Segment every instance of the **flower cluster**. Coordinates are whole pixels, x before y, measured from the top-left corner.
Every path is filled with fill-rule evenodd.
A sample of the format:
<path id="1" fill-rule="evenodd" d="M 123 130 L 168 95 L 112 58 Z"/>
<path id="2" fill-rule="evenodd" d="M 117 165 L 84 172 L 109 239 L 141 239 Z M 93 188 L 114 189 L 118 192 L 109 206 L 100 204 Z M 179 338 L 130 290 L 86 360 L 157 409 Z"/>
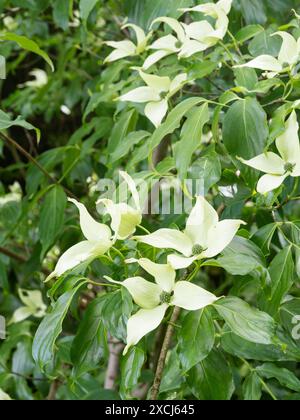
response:
<path id="1" fill-rule="evenodd" d="M 167 77 L 160 77 L 144 73 L 165 57 L 176 54 L 179 59 L 188 58 L 215 45 L 225 37 L 228 27 L 229 22 L 228 15 L 231 9 L 232 4 L 232 0 L 221 0 L 216 3 L 208 3 L 191 8 L 183 9 L 178 10 L 183 13 L 190 12 L 197 12 L 202 14 L 205 18 L 188 24 L 183 23 L 173 18 L 167 17 L 159 17 L 152 22 L 151 31 L 148 35 L 138 26 L 130 24 L 125 25 L 123 29 L 128 28 L 132 28 L 136 35 L 137 44 L 127 40 L 117 42 L 111 41 L 104 43 L 115 49 L 105 60 L 106 63 L 115 61 L 126 57 L 130 57 L 140 55 L 146 51 L 154 51 L 145 60 L 142 66 L 138 70 L 141 77 L 148 86 L 135 89 L 123 95 L 118 99 L 121 101 L 128 101 L 136 103 L 146 103 L 145 112 L 146 117 L 157 127 L 161 124 L 168 111 L 168 105 L 169 99 L 177 93 L 185 84 L 189 82 L 187 74 L 180 74 L 172 81 Z M 153 34 L 153 30 L 155 26 L 159 27 L 161 23 L 169 27 L 172 33 L 164 36 L 156 40 L 149 46 L 148 43 Z M 215 22 L 213 26 L 211 20 Z M 210 21 L 206 19 L 208 17 Z"/>
<path id="2" fill-rule="evenodd" d="M 280 36 L 283 42 L 277 58 L 270 55 L 261 55 L 255 58 L 249 62 L 245 64 L 236 67 L 244 68 L 243 67 L 253 68 L 265 71 L 264 75 L 268 78 L 273 78 L 282 73 L 291 72 L 293 75 L 300 60 L 300 39 L 296 40 L 292 35 L 284 31 L 280 31 L 273 34 L 272 36 Z"/>
<path id="3" fill-rule="evenodd" d="M 88 212 L 85 206 L 72 199 L 69 200 L 78 207 L 80 215 L 80 224 L 82 232 L 86 240 L 74 246 L 64 253 L 59 260 L 54 271 L 47 280 L 59 277 L 83 262 L 89 263 L 108 252 L 118 240 L 124 240 L 128 238 L 165 250 L 174 249 L 179 254 L 169 254 L 166 264 L 158 264 L 147 259 L 131 259 L 126 261 L 127 264 L 137 263 L 156 280 L 154 284 L 141 277 L 129 278 L 122 282 L 107 278 L 107 280 L 121 285 L 127 289 L 135 302 L 141 309 L 129 319 L 127 330 L 127 343 L 125 354 L 131 346 L 138 343 L 142 337 L 156 328 L 161 323 L 169 306 L 176 306 L 189 310 L 199 310 L 215 302 L 218 298 L 202 288 L 187 281 L 176 281 L 176 270 L 187 268 L 197 261 L 214 257 L 223 251 L 233 239 L 243 221 L 239 220 L 226 220 L 220 221 L 217 213 L 211 205 L 202 197 L 197 197 L 197 202 L 188 219 L 184 232 L 170 229 L 161 229 L 154 233 L 143 236 L 132 236 L 142 221 L 142 213 L 139 196 L 135 183 L 127 173 L 121 171 L 121 175 L 126 182 L 132 195 L 134 205 L 130 206 L 125 203 L 115 203 L 109 200 L 100 200 L 111 217 L 111 227 L 97 222 Z"/>
<path id="4" fill-rule="evenodd" d="M 296 112 L 293 111 L 285 124 L 285 130 L 283 134 L 276 139 L 276 146 L 279 152 L 280 156 L 272 152 L 267 152 L 256 157 L 250 160 L 239 159 L 245 164 L 266 174 L 258 181 L 257 191 L 262 194 L 265 194 L 274 190 L 280 186 L 288 176 L 296 177 L 300 177 L 300 146 L 298 133 L 299 129 Z"/>

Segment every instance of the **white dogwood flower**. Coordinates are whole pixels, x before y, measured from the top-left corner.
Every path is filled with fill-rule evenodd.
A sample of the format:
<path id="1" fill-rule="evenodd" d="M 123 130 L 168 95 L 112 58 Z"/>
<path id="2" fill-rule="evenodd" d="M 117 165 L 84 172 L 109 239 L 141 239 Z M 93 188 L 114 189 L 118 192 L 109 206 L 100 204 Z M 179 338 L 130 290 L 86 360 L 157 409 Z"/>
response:
<path id="1" fill-rule="evenodd" d="M 98 223 L 89 213 L 84 205 L 73 199 L 68 200 L 78 208 L 80 215 L 80 224 L 81 230 L 86 240 L 75 245 L 65 252 L 60 258 L 53 273 L 46 279 L 46 282 L 53 278 L 62 276 L 63 274 L 84 262 L 91 262 L 96 258 L 105 254 L 114 244 L 119 239 L 126 239 L 135 232 L 137 225 L 141 223 L 142 218 L 141 209 L 133 208 L 124 203 L 116 204 L 108 200 L 102 200 L 112 218 L 111 228 L 104 224 Z M 128 185 L 129 189 L 134 197 L 136 204 L 138 204 L 138 195 L 135 184 L 132 178 L 126 172 L 120 172 L 120 174 Z M 111 229 L 115 232 L 113 235 Z"/>
<path id="2" fill-rule="evenodd" d="M 197 202 L 190 215 L 187 221 L 186 228 L 183 232 L 172 229 L 161 229 L 149 235 L 135 237 L 136 240 L 154 247 L 161 249 L 174 249 L 182 255 L 173 254 L 168 256 L 168 263 L 175 269 L 180 269 L 187 268 L 196 261 L 214 257 L 223 251 L 231 242 L 239 229 L 240 225 L 245 224 L 242 220 L 227 220 L 219 221 L 219 216 L 212 206 L 202 197 L 198 197 Z"/>
<path id="3" fill-rule="evenodd" d="M 145 73 L 139 69 L 139 73 L 147 86 L 137 88 L 121 96 L 118 100 L 125 102 L 146 103 L 145 109 L 144 111 L 147 118 L 157 127 L 159 126 L 166 115 L 169 107 L 168 101 L 172 97 L 182 88 L 187 81 L 187 74 L 184 73 L 177 76 L 172 80 L 168 77 L 162 77 Z"/>
<path id="4" fill-rule="evenodd" d="M 184 26 L 185 31 L 188 37 L 199 42 L 203 44 L 208 48 L 216 44 L 220 40 L 224 38 L 227 32 L 229 23 L 228 14 L 230 13 L 232 4 L 232 0 L 221 0 L 216 3 L 206 3 L 190 8 L 180 9 L 181 11 L 186 12 L 198 12 L 202 13 L 206 16 L 212 17 L 216 20 L 214 28 L 208 21 L 204 20 L 192 23 Z"/>
<path id="5" fill-rule="evenodd" d="M 146 70 L 159 61 L 163 58 L 173 54 L 177 54 L 179 58 L 187 58 L 199 52 L 205 51 L 208 47 L 206 44 L 202 43 L 190 38 L 187 34 L 185 30 L 186 25 L 182 24 L 173 18 L 165 17 L 161 17 L 153 20 L 152 26 L 158 23 L 164 23 L 168 25 L 176 34 L 176 36 L 170 34 L 163 37 L 157 40 L 151 45 L 147 48 L 156 51 L 148 57 L 145 61 L 143 65 L 143 69 Z"/>
<path id="6" fill-rule="evenodd" d="M 136 25 L 132 24 L 127 24 L 122 27 L 122 29 L 131 28 L 133 29 L 136 35 L 137 40 L 137 44 L 135 44 L 131 41 L 127 40 L 117 42 L 115 41 L 108 41 L 103 44 L 105 44 L 115 49 L 105 60 L 105 63 L 113 62 L 123 58 L 139 55 L 145 51 L 148 41 L 152 35 L 151 31 L 147 36 L 141 28 Z"/>
<path id="7" fill-rule="evenodd" d="M 114 240 L 123 240 L 131 236 L 135 231 L 137 226 L 141 224 L 142 220 L 142 212 L 139 195 L 134 180 L 125 172 L 120 172 L 120 174 L 126 183 L 132 196 L 133 205 L 132 206 L 125 203 L 115 203 L 111 200 L 107 199 L 102 199 L 97 202 L 97 204 L 103 204 L 106 208 L 107 212 L 111 217 L 111 227 L 115 234 Z"/>
<path id="8" fill-rule="evenodd" d="M 236 68 L 241 68 L 246 67 L 253 68 L 265 71 L 268 78 L 272 78 L 276 76 L 280 73 L 285 72 L 291 70 L 293 71 L 296 65 L 300 59 L 300 37 L 297 42 L 294 37 L 290 34 L 283 31 L 279 31 L 271 35 L 274 36 L 280 36 L 283 40 L 281 48 L 279 53 L 278 58 L 276 58 L 270 55 L 261 55 L 247 63 L 242 65 L 236 66 Z"/>
<path id="9" fill-rule="evenodd" d="M 16 310 L 13 315 L 9 323 L 12 324 L 21 322 L 30 317 L 33 316 L 37 318 L 41 318 L 45 316 L 47 307 L 44 303 L 41 292 L 37 290 L 35 291 L 29 291 L 22 289 L 18 290 L 19 297 L 21 301 L 24 305 Z"/>
<path id="10" fill-rule="evenodd" d="M 157 328 L 162 321 L 169 306 L 177 306 L 186 310 L 196 311 L 214 303 L 218 298 L 213 294 L 198 286 L 186 281 L 181 281 L 175 282 L 176 276 L 175 270 L 169 265 L 157 264 L 147 259 L 133 260 L 127 260 L 127 263 L 137 263 L 156 280 L 154 284 L 141 277 L 136 277 L 130 278 L 122 282 L 115 281 L 108 277 L 106 277 L 109 281 L 124 286 L 130 293 L 134 301 L 141 309 L 129 319 L 127 326 L 127 343 L 124 354 L 128 352 L 129 348 L 135 345 L 146 335 Z"/>
<path id="11" fill-rule="evenodd" d="M 276 141 L 276 146 L 280 154 L 280 156 L 272 152 L 267 152 L 249 160 L 239 159 L 245 164 L 266 174 L 259 181 L 257 187 L 257 191 L 262 194 L 265 194 L 279 187 L 285 180 L 289 176 L 296 177 L 300 176 L 300 148 L 298 132 L 299 128 L 296 112 L 294 110 L 285 125 L 285 131 Z"/>

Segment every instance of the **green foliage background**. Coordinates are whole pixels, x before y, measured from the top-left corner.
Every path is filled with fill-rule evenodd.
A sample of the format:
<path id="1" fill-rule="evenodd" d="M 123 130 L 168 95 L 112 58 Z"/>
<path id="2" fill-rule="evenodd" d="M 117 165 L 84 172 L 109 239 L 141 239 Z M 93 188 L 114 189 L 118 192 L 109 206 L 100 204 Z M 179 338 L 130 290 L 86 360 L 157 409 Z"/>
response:
<path id="1" fill-rule="evenodd" d="M 66 0 L 0 0 L 0 39 L 5 30 L 3 17 L 12 17 L 9 31 L 33 40 L 54 64 L 54 73 L 42 56 L 21 48 L 15 42 L 3 39 L 0 43 L 0 53 L 7 59 L 7 79 L 1 81 L 0 149 L 0 313 L 9 320 L 20 304 L 17 289 L 41 290 L 50 310 L 40 331 L 36 334 L 41 321 L 34 318 L 9 326 L 7 339 L 0 342 L 0 388 L 16 400 L 35 400 L 52 399 L 54 390 L 56 399 L 87 400 L 145 398 L 153 379 L 153 357 L 157 351 L 154 333 L 121 359 L 120 372 L 112 389 L 104 389 L 109 354 L 114 341 L 125 341 L 127 319 L 132 311 L 132 301 L 124 290 L 88 288 L 81 275 L 84 270 L 50 285 L 43 283 L 60 254 L 81 239 L 76 210 L 67 206 L 66 198 L 71 194 L 83 202 L 92 212 L 99 193 L 95 188 L 101 178 L 116 178 L 120 167 L 149 181 L 169 177 L 205 177 L 205 191 L 225 218 L 242 218 L 249 224 L 213 264 L 202 269 L 195 280 L 220 296 L 230 296 L 210 309 L 181 315 L 173 345 L 168 357 L 160 394 L 161 399 L 300 399 L 300 342 L 292 339 L 293 317 L 300 314 L 299 276 L 300 272 L 299 233 L 299 201 L 288 201 L 291 194 L 300 195 L 290 180 L 285 187 L 265 197 L 252 194 L 258 178 L 258 172 L 246 169 L 234 158 L 238 155 L 248 159 L 260 153 L 282 132 L 286 108 L 282 103 L 283 87 L 259 84 L 255 71 L 231 70 L 231 57 L 221 44 L 214 48 L 203 58 L 178 63 L 174 57 L 167 58 L 160 67 L 161 74 L 173 76 L 184 70 L 196 79 L 195 91 L 183 91 L 181 102 L 194 96 L 203 97 L 217 103 L 209 105 L 209 121 L 204 127 L 204 134 L 214 133 L 209 145 L 198 137 L 185 139 L 180 117 L 176 129 L 170 133 L 166 154 L 150 166 L 147 158 L 165 138 L 139 112 L 139 108 L 115 102 L 120 92 L 137 85 L 131 66 L 141 64 L 138 58 L 123 60 L 107 66 L 102 63 L 111 50 L 102 43 L 106 40 L 122 40 L 127 34 L 119 30 L 124 17 L 146 29 L 155 17 L 164 15 L 179 17 L 176 9 L 196 4 L 191 0 L 100 0 L 88 1 Z M 295 19 L 291 9 L 299 9 L 298 0 L 235 0 L 230 16 L 230 31 L 235 37 L 243 54 L 256 56 L 262 53 L 277 53 L 281 43 L 267 35 Z M 120 255 L 112 253 L 113 265 L 102 259 L 94 262 L 87 273 L 95 282 L 107 275 L 117 278 L 125 277 Z M 152 231 L 160 227 L 184 226 L 185 216 L 172 215 L 165 219 L 150 217 L 143 223 Z M 36 67 L 47 71 L 48 83 L 39 89 L 25 85 Z M 185 122 L 187 133 L 194 123 L 188 111 L 199 104 L 186 102 Z M 300 89 L 299 79 L 294 79 L 288 101 L 299 99 Z M 217 186 L 236 188 L 233 197 L 226 197 Z M 228 36 L 224 41 L 236 60 L 235 44 Z M 130 241 L 121 251 L 130 258 L 135 249 Z M 245 135 L 244 127 L 249 121 L 255 121 Z M 31 156 L 29 160 L 10 138 Z M 296 24 L 291 27 L 295 35 L 300 35 Z M 242 178 L 236 177 L 237 169 L 242 170 Z M 271 130 L 266 122 L 272 120 Z M 153 252 L 145 247 L 145 254 Z M 237 96 L 244 99 L 242 106 Z"/>

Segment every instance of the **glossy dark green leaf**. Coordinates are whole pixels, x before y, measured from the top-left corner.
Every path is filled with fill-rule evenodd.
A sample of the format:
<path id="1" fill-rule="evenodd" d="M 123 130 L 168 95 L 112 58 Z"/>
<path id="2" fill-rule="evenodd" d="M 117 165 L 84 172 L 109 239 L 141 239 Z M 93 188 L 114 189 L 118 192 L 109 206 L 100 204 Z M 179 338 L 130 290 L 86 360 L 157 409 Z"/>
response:
<path id="1" fill-rule="evenodd" d="M 179 176 L 182 180 L 185 179 L 192 157 L 196 150 L 201 147 L 201 143 L 204 125 L 209 121 L 209 111 L 208 104 L 205 104 L 200 107 L 196 107 L 190 112 L 184 125 L 181 132 L 181 140 L 174 145 L 176 165 L 178 172 Z M 184 148 L 184 153 L 182 152 Z"/>
<path id="2" fill-rule="evenodd" d="M 220 351 L 213 350 L 207 358 L 189 371 L 187 381 L 191 391 L 198 400 L 230 400 L 234 390 L 234 384 L 232 370 L 224 356 Z"/>
<path id="3" fill-rule="evenodd" d="M 106 303 L 107 297 L 106 295 L 93 301 L 89 306 L 84 315 L 72 345 L 71 352 L 72 361 L 74 364 L 75 375 L 80 375 L 81 373 L 96 369 L 106 361 L 108 354 L 107 333 L 103 323 L 102 316 L 103 307 Z"/>
<path id="4" fill-rule="evenodd" d="M 41 370 L 46 371 L 50 367 L 53 362 L 56 341 L 62 331 L 63 322 L 68 312 L 70 306 L 75 295 L 85 282 L 81 282 L 78 286 L 62 295 L 57 301 L 49 313 L 45 317 L 39 326 L 34 338 L 33 347 L 33 357 L 35 361 L 39 365 Z"/>
<path id="5" fill-rule="evenodd" d="M 215 339 L 215 330 L 212 317 L 208 308 L 197 311 L 193 311 L 186 315 L 182 323 L 181 329 L 178 334 L 178 355 L 184 371 L 187 371 L 204 359 L 208 356 L 214 345 Z"/>
<path id="6" fill-rule="evenodd" d="M 65 211 L 67 203 L 67 198 L 65 192 L 61 186 L 54 186 L 46 195 L 43 203 L 41 208 L 41 212 L 39 226 L 40 241 L 41 241 L 43 247 L 42 252 L 43 256 L 54 243 L 57 237 L 64 225 L 65 215 Z"/>
<path id="7" fill-rule="evenodd" d="M 294 282 L 294 278 L 295 272 L 291 246 L 289 246 L 277 254 L 270 265 L 269 270 L 271 281 L 270 285 L 268 285 L 266 293 L 266 302 L 263 308 L 272 315 L 275 316 L 278 311 L 280 305 L 282 301 L 286 295 L 289 291 Z"/>
<path id="8" fill-rule="evenodd" d="M 130 349 L 127 355 L 122 359 L 121 366 L 121 394 L 125 398 L 130 398 L 130 394 L 133 389 L 138 386 L 140 375 L 141 377 L 141 371 L 143 366 L 145 362 L 145 355 L 144 351 L 140 348 L 136 346 Z"/>
<path id="9" fill-rule="evenodd" d="M 261 376 L 267 379 L 271 379 L 275 378 L 281 385 L 296 392 L 300 392 L 300 380 L 292 372 L 285 368 L 281 368 L 275 365 L 270 363 L 265 364 L 260 366 L 256 368 L 256 372 Z"/>
<path id="10" fill-rule="evenodd" d="M 247 377 L 244 382 L 243 385 L 243 394 L 244 400 L 249 401 L 257 401 L 261 399 L 262 393 L 262 384 L 261 380 L 256 372 L 251 372 Z"/>
<path id="11" fill-rule="evenodd" d="M 276 326 L 274 320 L 266 313 L 262 312 L 246 303 L 246 302 L 236 297 L 228 297 L 217 301 L 214 305 L 219 314 L 225 321 L 232 331 L 234 333 L 244 339 L 259 344 L 273 344 L 274 340 Z"/>
<path id="12" fill-rule="evenodd" d="M 133 305 L 131 297 L 127 291 L 124 288 L 122 289 L 110 294 L 107 299 L 102 313 L 103 319 L 104 324 L 107 330 L 113 337 L 125 342 L 127 334 L 127 322 L 131 314 L 133 309 Z"/>
<path id="13" fill-rule="evenodd" d="M 257 344 L 246 340 L 230 332 L 229 328 L 225 328 L 224 332 L 221 339 L 222 348 L 228 353 L 234 356 L 246 359 L 266 362 L 279 361 L 300 361 L 300 350 L 292 339 L 288 337 L 283 331 L 277 331 L 278 340 L 278 344 L 268 345 Z"/>
<path id="14" fill-rule="evenodd" d="M 266 113 L 256 99 L 252 98 L 246 98 L 246 99 L 238 101 L 232 105 L 226 115 L 223 126 L 223 139 L 228 152 L 235 157 L 237 156 L 246 159 L 250 159 L 262 153 L 265 148 L 269 133 Z"/>
<path id="15" fill-rule="evenodd" d="M 263 255 L 259 248 L 251 241 L 245 238 L 241 237 L 235 237 L 231 243 L 222 253 L 220 257 L 216 260 L 209 261 L 204 265 L 211 265 L 218 266 L 224 268 L 228 272 L 234 275 L 245 275 L 250 273 L 257 269 L 262 272 L 265 266 L 265 260 Z"/>
<path id="16" fill-rule="evenodd" d="M 251 237 L 251 241 L 253 241 L 262 251 L 266 256 L 270 254 L 270 246 L 273 238 L 276 231 L 277 227 L 276 223 L 272 223 L 262 227 L 256 231 L 254 235 Z"/>

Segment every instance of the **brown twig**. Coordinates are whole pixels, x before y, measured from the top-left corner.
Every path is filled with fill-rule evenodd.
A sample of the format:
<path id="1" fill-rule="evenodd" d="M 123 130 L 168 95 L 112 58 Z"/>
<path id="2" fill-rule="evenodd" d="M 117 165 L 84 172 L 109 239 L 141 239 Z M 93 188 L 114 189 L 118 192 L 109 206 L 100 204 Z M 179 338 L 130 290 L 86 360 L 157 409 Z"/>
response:
<path id="1" fill-rule="evenodd" d="M 18 261 L 22 263 L 26 263 L 27 261 L 28 260 L 24 257 L 15 253 L 14 252 L 2 247 L 0 247 L 0 253 Z"/>
<path id="2" fill-rule="evenodd" d="M 27 263 L 28 261 L 25 257 L 5 248 L 1 247 L 0 248 L 0 253 L 21 263 Z M 47 277 L 50 273 L 51 272 L 46 269 L 42 269 L 43 275 L 44 273 Z"/>
<path id="3" fill-rule="evenodd" d="M 57 184 L 57 182 L 47 170 L 29 153 L 19 144 L 15 140 L 3 133 L 0 133 L 0 138 L 13 147 L 23 155 L 26 159 L 37 167 L 46 177 L 51 183 L 56 184 Z M 63 187 L 66 193 L 71 197 L 77 199 L 77 197 L 70 191 L 67 188 Z"/>
<path id="4" fill-rule="evenodd" d="M 46 400 L 51 401 L 57 400 L 56 399 L 56 395 L 59 388 L 61 384 L 62 383 L 58 380 L 53 380 L 55 381 L 51 384 L 49 392 L 47 397 Z"/>
<path id="5" fill-rule="evenodd" d="M 181 310 L 179 307 L 175 307 L 170 321 L 168 326 L 161 350 L 157 366 L 154 382 L 151 390 L 150 399 L 153 400 L 157 400 L 159 392 L 166 360 L 167 354 L 169 350 L 176 323 L 179 317 Z"/>

